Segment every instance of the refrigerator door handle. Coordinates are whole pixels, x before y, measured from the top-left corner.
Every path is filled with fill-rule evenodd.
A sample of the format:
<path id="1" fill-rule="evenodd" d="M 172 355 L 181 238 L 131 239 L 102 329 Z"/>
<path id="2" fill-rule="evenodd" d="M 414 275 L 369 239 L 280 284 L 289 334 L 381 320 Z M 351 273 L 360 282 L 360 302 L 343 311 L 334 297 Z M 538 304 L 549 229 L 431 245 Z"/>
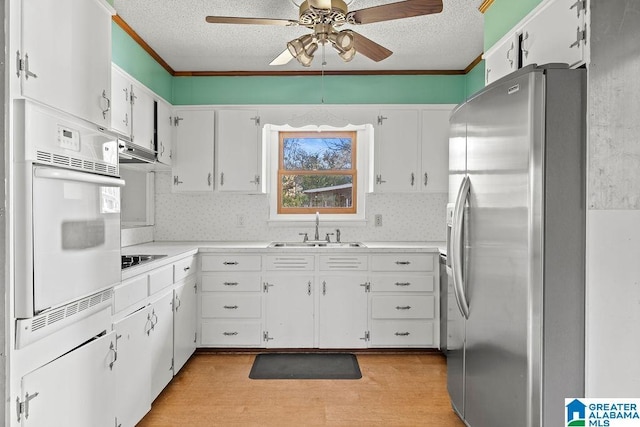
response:
<path id="1" fill-rule="evenodd" d="M 451 234 L 452 244 L 452 253 L 451 266 L 453 274 L 453 282 L 454 292 L 458 306 L 463 316 L 468 320 L 469 314 L 469 307 L 464 288 L 464 280 L 462 274 L 462 270 L 463 228 L 465 204 L 470 190 L 470 179 L 466 175 L 462 181 L 457 197 L 453 213 L 453 225 Z"/>

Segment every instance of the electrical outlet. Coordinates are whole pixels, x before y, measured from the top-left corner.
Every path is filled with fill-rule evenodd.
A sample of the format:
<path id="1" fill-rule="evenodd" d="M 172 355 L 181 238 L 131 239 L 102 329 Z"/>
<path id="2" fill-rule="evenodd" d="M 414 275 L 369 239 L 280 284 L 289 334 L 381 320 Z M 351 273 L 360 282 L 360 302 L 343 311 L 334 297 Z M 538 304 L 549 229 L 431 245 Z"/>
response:
<path id="1" fill-rule="evenodd" d="M 382 225 L 382 215 L 380 214 L 376 214 L 374 218 L 375 218 L 374 222 L 376 227 L 381 227 Z"/>
<path id="2" fill-rule="evenodd" d="M 236 226 L 239 227 L 244 227 L 245 225 L 245 217 L 242 215 L 237 215 L 236 218 Z"/>

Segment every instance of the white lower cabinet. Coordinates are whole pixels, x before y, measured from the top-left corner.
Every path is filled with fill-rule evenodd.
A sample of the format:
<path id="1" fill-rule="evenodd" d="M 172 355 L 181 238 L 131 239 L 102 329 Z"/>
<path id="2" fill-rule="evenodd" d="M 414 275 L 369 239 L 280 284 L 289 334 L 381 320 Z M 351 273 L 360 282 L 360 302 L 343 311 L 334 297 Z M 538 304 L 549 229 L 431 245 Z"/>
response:
<path id="1" fill-rule="evenodd" d="M 149 361 L 150 335 L 151 325 L 150 312 L 146 306 L 113 324 L 117 340 L 118 363 L 114 367 L 116 378 L 116 390 L 115 397 L 117 425 L 124 427 L 136 425 L 151 408 L 151 373 Z"/>
<path id="2" fill-rule="evenodd" d="M 113 427 L 115 423 L 115 402 L 113 398 L 115 391 L 115 367 L 118 362 L 116 354 L 116 332 L 110 332 L 89 342 L 22 377 L 21 388 L 19 421 L 22 426 L 52 426 L 77 427 L 94 426 Z"/>
<path id="3" fill-rule="evenodd" d="M 174 313 L 173 317 L 174 325 L 173 350 L 174 354 L 173 365 L 173 375 L 177 374 L 195 351 L 197 338 L 196 333 L 197 326 L 196 323 L 197 318 L 196 315 L 197 306 L 196 297 L 197 285 L 195 276 L 191 276 L 182 283 L 175 286 L 174 291 L 174 303 L 173 301 Z"/>
<path id="4" fill-rule="evenodd" d="M 155 400 L 160 393 L 173 378 L 173 312 L 172 308 L 173 300 L 173 289 L 169 289 L 156 295 L 149 308 L 151 312 L 150 350 L 149 355 L 151 367 L 151 400 Z"/>
<path id="5" fill-rule="evenodd" d="M 366 275 L 346 275 L 344 276 L 324 276 L 320 277 L 319 330 L 319 348 L 367 348 L 367 314 L 368 284 Z"/>

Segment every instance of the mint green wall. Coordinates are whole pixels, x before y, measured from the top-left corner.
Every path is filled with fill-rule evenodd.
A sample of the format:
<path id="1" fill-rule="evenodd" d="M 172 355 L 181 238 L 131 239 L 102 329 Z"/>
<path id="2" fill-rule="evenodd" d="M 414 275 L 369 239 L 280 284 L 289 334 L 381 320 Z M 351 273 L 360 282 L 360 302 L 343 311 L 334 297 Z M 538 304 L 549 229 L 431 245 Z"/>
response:
<path id="1" fill-rule="evenodd" d="M 230 104 L 318 104 L 322 103 L 324 89 L 324 102 L 328 104 L 386 104 L 459 103 L 465 98 L 465 75 L 428 75 L 388 76 L 324 76 L 324 83 L 321 76 L 218 77 L 175 77 L 173 83 L 173 105 Z"/>
<path id="2" fill-rule="evenodd" d="M 112 22 L 112 61 L 136 79 L 167 101 L 171 102 L 172 86 L 173 77 L 161 66 L 124 31 L 116 24 Z"/>
<path id="3" fill-rule="evenodd" d="M 480 90 L 484 88 L 485 84 L 485 62 L 486 61 L 482 60 L 470 71 L 466 75 L 466 90 L 465 95 L 467 99 Z"/>
<path id="4" fill-rule="evenodd" d="M 489 8 L 484 14 L 484 50 L 485 52 L 490 48 L 512 28 L 525 16 L 539 4 L 543 0 L 495 0 Z"/>

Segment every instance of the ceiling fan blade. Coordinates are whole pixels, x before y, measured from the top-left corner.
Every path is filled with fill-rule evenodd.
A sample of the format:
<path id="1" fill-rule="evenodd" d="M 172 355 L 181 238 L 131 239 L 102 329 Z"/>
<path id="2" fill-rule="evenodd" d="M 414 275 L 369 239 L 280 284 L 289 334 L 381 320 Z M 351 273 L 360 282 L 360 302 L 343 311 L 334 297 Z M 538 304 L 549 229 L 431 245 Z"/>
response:
<path id="1" fill-rule="evenodd" d="M 354 31 L 352 31 L 354 38 L 354 45 L 356 52 L 361 54 L 367 57 L 376 62 L 383 60 L 390 56 L 393 52 L 388 49 L 369 39 Z"/>
<path id="2" fill-rule="evenodd" d="M 208 16 L 204 19 L 209 23 L 236 24 L 268 25 L 287 26 L 297 26 L 299 21 L 281 19 L 259 18 L 233 17 L 212 16 Z"/>
<path id="3" fill-rule="evenodd" d="M 350 13 L 355 24 L 365 24 L 411 17 L 433 14 L 442 12 L 443 8 L 442 0 L 407 0 L 398 2 L 357 10 Z"/>
<path id="4" fill-rule="evenodd" d="M 270 63 L 269 65 L 275 66 L 280 65 L 284 65 L 288 63 L 293 57 L 290 52 L 287 48 Z"/>

